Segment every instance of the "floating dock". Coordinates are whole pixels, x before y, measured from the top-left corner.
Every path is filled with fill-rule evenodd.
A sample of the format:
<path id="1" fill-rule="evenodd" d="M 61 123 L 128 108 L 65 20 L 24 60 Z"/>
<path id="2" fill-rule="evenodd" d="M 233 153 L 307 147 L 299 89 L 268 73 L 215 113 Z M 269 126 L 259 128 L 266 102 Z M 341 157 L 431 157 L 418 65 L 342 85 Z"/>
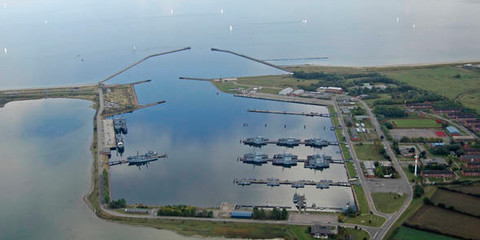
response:
<path id="1" fill-rule="evenodd" d="M 329 160 L 330 163 L 335 164 L 343 164 L 346 162 L 343 160 L 339 159 L 337 160 Z M 246 160 L 244 157 L 240 157 L 239 156 L 238 161 L 244 162 L 248 161 L 247 162 L 250 160 Z M 297 159 L 296 162 L 299 162 L 304 163 L 308 161 L 307 159 Z M 272 158 L 268 158 L 264 160 L 267 162 L 272 162 L 275 160 Z"/>
<path id="2" fill-rule="evenodd" d="M 257 144 L 251 143 L 252 142 L 247 139 L 243 139 L 245 140 L 241 140 L 242 143 L 248 145 L 259 145 L 259 146 L 268 144 L 272 144 L 279 145 L 279 142 L 278 140 L 270 140 L 264 141 L 264 144 L 262 143 Z M 304 140 L 301 140 L 297 143 L 299 144 L 295 143 L 295 145 L 309 145 L 309 143 L 308 142 Z M 338 142 L 334 142 L 328 141 L 328 145 L 339 145 Z M 283 146 L 283 144 L 280 144 L 281 145 Z"/>
<path id="3" fill-rule="evenodd" d="M 308 113 L 302 112 L 296 112 L 280 111 L 264 110 L 252 109 L 248 109 L 248 112 L 261 113 L 279 114 L 288 115 L 296 115 L 314 117 L 324 117 L 329 118 L 330 116 L 330 114 L 321 113 L 313 112 Z"/>
<path id="4" fill-rule="evenodd" d="M 280 185 L 291 185 L 292 187 L 299 188 L 304 188 L 302 187 L 306 185 L 313 186 L 320 186 L 317 188 L 328 188 L 326 185 L 330 186 L 349 187 L 352 185 L 348 182 L 336 182 L 329 180 L 314 181 L 312 180 L 298 180 L 294 181 L 290 180 L 276 180 L 274 181 Z M 268 185 L 273 181 L 270 179 L 264 179 L 246 178 L 242 178 L 240 179 L 235 179 L 234 182 L 235 184 L 243 186 L 248 185 L 254 184 L 261 185 Z"/>
<path id="5" fill-rule="evenodd" d="M 165 154 L 157 155 L 155 160 L 147 160 L 143 162 L 139 161 L 135 161 L 131 162 L 129 159 L 132 157 L 128 157 L 127 159 L 112 161 L 107 162 L 107 163 L 108 166 L 112 166 L 124 164 L 135 165 L 137 166 L 142 165 L 146 165 L 148 162 L 155 161 L 161 158 L 165 158 L 168 156 Z"/>

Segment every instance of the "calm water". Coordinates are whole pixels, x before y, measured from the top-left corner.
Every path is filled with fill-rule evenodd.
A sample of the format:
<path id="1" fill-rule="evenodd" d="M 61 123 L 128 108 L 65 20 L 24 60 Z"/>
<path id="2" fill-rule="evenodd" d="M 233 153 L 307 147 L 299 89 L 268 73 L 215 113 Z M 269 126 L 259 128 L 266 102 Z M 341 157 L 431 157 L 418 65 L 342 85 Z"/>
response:
<path id="1" fill-rule="evenodd" d="M 332 140 L 335 136 L 328 130 L 330 122 L 326 119 L 246 113 L 248 108 L 282 109 L 296 111 L 325 111 L 324 108 L 235 98 L 219 93 L 209 83 L 177 80 L 179 76 L 216 77 L 275 74 L 279 71 L 228 55 L 209 52 L 210 47 L 229 49 L 262 59 L 328 56 L 329 60 L 308 62 L 330 65 L 357 65 L 402 64 L 478 59 L 480 52 L 480 20 L 478 15 L 479 1 L 470 0 L 460 1 L 385 1 L 377 0 L 355 1 L 342 0 L 310 1 L 154 1 L 58 1 L 2 0 L 0 4 L 0 89 L 74 84 L 94 82 L 146 55 L 161 51 L 191 46 L 193 50 L 151 60 L 116 78 L 116 82 L 153 79 L 152 83 L 137 88 L 142 103 L 165 99 L 168 103 L 128 115 L 129 133 L 126 138 L 126 154 L 152 149 L 169 154 L 169 158 L 152 163 L 148 169 L 119 166 L 112 169 L 113 197 L 125 197 L 128 201 L 162 204 L 179 202 L 204 206 L 216 206 L 222 201 L 234 201 L 244 204 L 256 203 L 289 204 L 294 190 L 287 187 L 269 189 L 261 186 L 238 187 L 232 184 L 234 177 L 275 177 L 283 179 L 319 179 L 346 180 L 343 166 L 337 164 L 324 171 L 311 171 L 299 166 L 290 169 L 268 166 L 254 167 L 237 162 L 235 158 L 252 149 L 238 143 L 241 138 L 259 135 L 271 138 L 291 136 L 305 138 L 315 136 Z M 80 200 L 90 186 L 91 156 L 89 150 L 93 113 L 88 102 L 65 100 L 43 100 L 7 104 L 0 112 L 0 150 L 3 164 L 0 170 L 0 239 L 7 239 L 156 239 L 185 239 L 168 231 L 131 227 L 105 222 L 95 217 Z M 307 187 L 304 191 L 309 201 L 321 206 L 335 206 L 351 200 L 351 193 L 345 189 L 335 188 L 321 191 Z M 303 157 L 314 152 L 311 148 L 296 148 L 291 151 Z M 261 150 L 270 154 L 283 152 L 283 148 L 271 146 Z M 337 148 L 328 147 L 321 151 L 338 157 Z M 279 64 L 297 64 L 301 61 L 286 61 Z M 246 121 L 249 127 L 241 127 Z"/>

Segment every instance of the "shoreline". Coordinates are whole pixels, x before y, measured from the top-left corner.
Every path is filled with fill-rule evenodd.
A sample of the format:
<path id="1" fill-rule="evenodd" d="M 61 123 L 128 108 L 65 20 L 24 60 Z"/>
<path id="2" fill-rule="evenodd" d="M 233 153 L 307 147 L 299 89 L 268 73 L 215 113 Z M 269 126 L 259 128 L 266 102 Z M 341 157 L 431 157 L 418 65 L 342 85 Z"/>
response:
<path id="1" fill-rule="evenodd" d="M 279 65 L 287 68 L 306 67 L 310 66 L 311 67 L 325 67 L 352 68 L 356 69 L 371 68 L 399 68 L 430 67 L 450 65 L 463 64 L 470 64 L 468 63 L 476 64 L 480 64 L 480 58 L 475 60 L 464 60 L 460 61 L 442 62 L 415 63 L 404 63 L 396 64 L 374 65 L 329 65 L 315 64 L 311 64 L 285 65 Z"/>

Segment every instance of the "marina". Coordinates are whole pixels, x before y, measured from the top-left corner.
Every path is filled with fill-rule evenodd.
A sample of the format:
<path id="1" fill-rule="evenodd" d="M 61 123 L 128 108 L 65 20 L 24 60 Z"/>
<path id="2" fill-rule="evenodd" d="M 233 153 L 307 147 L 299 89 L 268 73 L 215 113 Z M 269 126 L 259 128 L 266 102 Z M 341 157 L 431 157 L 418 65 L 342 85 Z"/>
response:
<path id="1" fill-rule="evenodd" d="M 140 155 L 137 151 L 137 155 L 132 156 L 128 156 L 127 159 L 121 160 L 111 161 L 107 162 L 108 167 L 109 166 L 113 166 L 123 164 L 128 164 L 128 166 L 133 166 L 131 165 L 137 166 L 139 167 L 144 165 L 148 166 L 149 163 L 155 161 L 159 160 L 161 158 L 165 158 L 168 156 L 165 154 L 159 154 L 156 152 L 150 150 L 150 151 L 145 152 L 147 153 Z"/>
<path id="2" fill-rule="evenodd" d="M 346 162 L 341 159 L 333 159 L 329 156 L 319 154 L 311 155 L 307 156 L 307 159 L 298 159 L 297 155 L 287 153 L 283 154 L 275 154 L 273 158 L 268 158 L 268 154 L 258 153 L 246 153 L 243 157 L 239 157 L 238 160 L 244 163 L 261 165 L 270 162 L 274 165 L 289 166 L 295 166 L 299 162 L 305 164 L 305 168 L 320 169 L 324 168 L 328 168 L 330 163 L 333 164 L 343 164 Z"/>

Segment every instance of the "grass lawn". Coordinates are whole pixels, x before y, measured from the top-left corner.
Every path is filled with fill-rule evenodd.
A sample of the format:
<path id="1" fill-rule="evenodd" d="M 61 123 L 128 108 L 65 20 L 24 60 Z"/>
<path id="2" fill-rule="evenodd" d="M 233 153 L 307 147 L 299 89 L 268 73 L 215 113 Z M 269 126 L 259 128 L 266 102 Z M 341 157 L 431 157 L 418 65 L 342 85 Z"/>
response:
<path id="1" fill-rule="evenodd" d="M 355 170 L 354 166 L 352 162 L 348 161 L 347 163 L 346 161 L 346 165 L 349 173 L 350 178 L 354 178 L 357 174 Z"/>
<path id="2" fill-rule="evenodd" d="M 478 90 L 474 93 L 467 93 L 461 96 L 458 100 L 467 107 L 474 109 L 479 115 L 480 113 L 480 92 L 477 91 L 480 91 L 480 90 L 476 89 Z"/>
<path id="3" fill-rule="evenodd" d="M 351 155 L 349 149 L 348 149 L 346 144 L 342 143 L 341 145 L 340 143 L 340 147 L 343 153 L 345 159 L 347 159 L 351 158 Z"/>
<path id="4" fill-rule="evenodd" d="M 344 222 L 347 223 L 362 225 L 376 227 L 380 227 L 385 222 L 385 218 L 383 218 L 383 217 L 371 214 L 362 214 L 362 215 L 354 217 L 355 218 L 345 218 Z"/>
<path id="5" fill-rule="evenodd" d="M 358 206 L 358 210 L 363 214 L 369 213 L 370 211 L 365 194 L 363 187 L 356 185 L 353 186 L 353 187 L 356 194 L 358 203 L 361 206 Z"/>
<path id="6" fill-rule="evenodd" d="M 442 124 L 435 123 L 437 122 L 433 119 L 423 119 L 417 118 L 419 119 L 391 119 L 392 123 L 397 128 L 440 128 Z"/>
<path id="7" fill-rule="evenodd" d="M 294 78 L 289 75 L 271 75 L 267 76 L 262 76 L 244 77 L 238 78 L 237 82 L 240 84 L 258 86 L 272 87 L 281 88 L 291 87 L 296 90 L 299 86 L 307 86 L 313 83 L 317 83 L 319 80 L 302 80 Z"/>
<path id="8" fill-rule="evenodd" d="M 423 202 L 423 198 L 426 197 L 431 198 L 432 196 L 435 192 L 437 188 L 435 187 L 425 187 L 424 190 L 425 192 L 423 196 L 418 198 L 414 198 L 407 209 L 404 212 L 400 217 L 394 224 L 387 233 L 385 237 L 385 239 L 390 239 L 393 235 L 394 234 L 396 229 L 403 225 L 404 222 L 412 216 L 424 205 Z"/>
<path id="9" fill-rule="evenodd" d="M 213 81 L 212 84 L 219 90 L 223 92 L 229 93 L 233 93 L 234 92 L 233 89 L 244 88 L 244 89 L 248 89 L 248 87 L 244 86 L 239 86 L 234 84 L 230 82 L 225 82 Z"/>
<path id="10" fill-rule="evenodd" d="M 373 144 L 361 144 L 363 145 L 358 144 L 354 144 L 355 151 L 358 158 L 362 160 L 384 160 L 384 157 L 378 152 L 374 150 L 374 148 Z"/>
<path id="11" fill-rule="evenodd" d="M 411 239 L 420 240 L 454 240 L 458 238 L 456 238 L 450 237 L 437 234 L 424 231 L 418 230 L 411 228 L 401 226 L 398 230 L 395 235 L 390 239 L 393 240 L 413 240 Z"/>
<path id="12" fill-rule="evenodd" d="M 365 101 L 369 107 L 373 106 L 374 102 L 378 100 L 384 100 L 391 99 L 391 95 L 389 94 L 379 94 L 379 98 L 373 99 L 366 99 Z"/>
<path id="13" fill-rule="evenodd" d="M 351 228 L 346 228 L 347 232 L 353 237 L 353 239 L 357 240 L 361 240 L 365 239 L 369 240 L 370 239 L 370 235 L 365 231 L 357 229 Z"/>
<path id="14" fill-rule="evenodd" d="M 400 208 L 404 202 L 407 196 L 408 195 L 404 194 L 401 195 L 397 193 L 388 193 L 376 192 L 371 194 L 374 201 L 375 206 L 377 210 L 386 213 L 393 213 L 397 211 Z"/>

